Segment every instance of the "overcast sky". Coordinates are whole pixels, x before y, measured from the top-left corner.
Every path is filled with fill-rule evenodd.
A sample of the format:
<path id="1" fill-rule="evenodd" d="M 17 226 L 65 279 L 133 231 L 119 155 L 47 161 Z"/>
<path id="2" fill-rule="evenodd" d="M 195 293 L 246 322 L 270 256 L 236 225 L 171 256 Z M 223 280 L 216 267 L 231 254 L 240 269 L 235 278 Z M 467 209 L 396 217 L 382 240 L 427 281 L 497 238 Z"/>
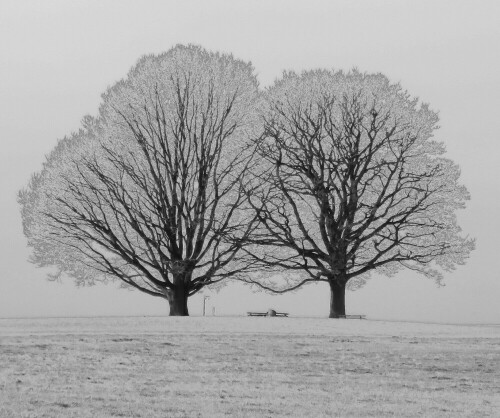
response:
<path id="1" fill-rule="evenodd" d="M 373 277 L 364 289 L 347 294 L 347 313 L 367 315 L 371 318 L 451 322 L 500 322 L 500 177 L 499 173 L 500 139 L 500 1 L 400 1 L 314 1 L 269 0 L 255 1 L 102 1 L 37 1 L 1 0 L 0 8 L 0 317 L 25 316 L 161 315 L 168 314 L 167 302 L 135 291 L 118 290 L 114 284 L 77 290 L 69 278 L 60 283 L 45 281 L 47 272 L 36 268 L 27 261 L 29 254 L 22 228 L 16 197 L 17 191 L 26 185 L 32 173 L 40 169 L 46 155 L 64 135 L 78 129 L 83 115 L 96 114 L 103 90 L 126 75 L 131 66 L 144 54 L 162 52 L 179 43 L 196 43 L 208 49 L 234 53 L 235 57 L 253 62 L 262 86 L 270 85 L 285 69 L 300 70 L 312 68 L 357 69 L 367 72 L 381 72 L 439 112 L 441 128 L 435 137 L 446 144 L 448 156 L 462 167 L 462 180 L 473 196 L 467 208 L 458 215 L 464 231 L 477 239 L 477 247 L 466 265 L 447 275 L 444 288 L 438 288 L 432 281 L 408 272 L 401 272 L 395 278 Z M 277 297 L 253 292 L 247 287 L 229 285 L 218 293 L 209 292 L 208 310 L 216 309 L 216 314 L 238 314 L 270 307 L 296 315 L 328 316 L 329 289 L 326 283 L 305 288 L 294 294 Z M 200 315 L 203 294 L 190 299 L 190 313 Z"/>

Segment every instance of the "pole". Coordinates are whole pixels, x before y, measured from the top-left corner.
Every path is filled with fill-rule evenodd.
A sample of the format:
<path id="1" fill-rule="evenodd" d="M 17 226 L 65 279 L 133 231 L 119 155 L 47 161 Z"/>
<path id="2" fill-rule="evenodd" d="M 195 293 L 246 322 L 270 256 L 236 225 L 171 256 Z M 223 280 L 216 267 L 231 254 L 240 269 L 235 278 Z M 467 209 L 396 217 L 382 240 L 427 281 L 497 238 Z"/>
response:
<path id="1" fill-rule="evenodd" d="M 206 300 L 209 299 L 209 296 L 204 296 L 203 303 L 203 316 L 205 316 L 206 312 Z"/>

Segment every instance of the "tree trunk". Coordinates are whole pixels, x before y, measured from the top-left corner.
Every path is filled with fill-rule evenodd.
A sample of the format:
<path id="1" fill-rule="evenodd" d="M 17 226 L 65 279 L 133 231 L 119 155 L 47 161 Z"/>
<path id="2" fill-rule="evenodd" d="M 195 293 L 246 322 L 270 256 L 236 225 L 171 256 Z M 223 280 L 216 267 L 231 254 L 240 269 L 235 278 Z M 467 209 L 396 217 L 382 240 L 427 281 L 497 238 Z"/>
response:
<path id="1" fill-rule="evenodd" d="M 173 289 L 168 291 L 167 298 L 169 303 L 170 311 L 169 316 L 189 316 L 187 304 L 188 298 L 188 291 L 185 286 L 177 284 Z"/>
<path id="2" fill-rule="evenodd" d="M 342 282 L 335 280 L 331 280 L 330 283 L 331 296 L 330 305 L 330 313 L 329 318 L 337 318 L 345 316 L 345 292 L 346 284 Z"/>

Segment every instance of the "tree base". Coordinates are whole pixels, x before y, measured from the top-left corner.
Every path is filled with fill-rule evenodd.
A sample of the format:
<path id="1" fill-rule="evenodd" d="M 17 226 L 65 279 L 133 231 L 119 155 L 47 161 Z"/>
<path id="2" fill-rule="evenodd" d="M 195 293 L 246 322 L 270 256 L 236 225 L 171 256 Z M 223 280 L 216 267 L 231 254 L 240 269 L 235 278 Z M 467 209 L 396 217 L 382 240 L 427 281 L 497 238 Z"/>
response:
<path id="1" fill-rule="evenodd" d="M 167 299 L 169 303 L 169 316 L 189 316 L 188 308 L 187 304 L 188 298 L 188 293 L 185 288 L 178 286 L 171 290 L 167 294 Z"/>
<path id="2" fill-rule="evenodd" d="M 170 310 L 169 315 L 169 317 L 188 317 L 189 315 L 189 313 L 172 313 Z"/>
<path id="3" fill-rule="evenodd" d="M 330 283 L 331 298 L 330 303 L 330 313 L 329 318 L 335 318 L 337 319 L 345 317 L 345 290 L 346 284 L 339 282 L 333 279 Z"/>

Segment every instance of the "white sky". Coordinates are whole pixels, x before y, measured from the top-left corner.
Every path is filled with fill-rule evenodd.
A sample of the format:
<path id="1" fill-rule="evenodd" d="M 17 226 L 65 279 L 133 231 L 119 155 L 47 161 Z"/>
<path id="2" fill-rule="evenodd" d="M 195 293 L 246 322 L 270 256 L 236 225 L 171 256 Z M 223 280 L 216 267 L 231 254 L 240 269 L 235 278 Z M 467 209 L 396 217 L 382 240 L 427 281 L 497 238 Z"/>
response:
<path id="1" fill-rule="evenodd" d="M 446 287 L 438 288 L 429 280 L 406 271 L 393 278 L 375 277 L 361 290 L 347 294 L 347 311 L 375 318 L 451 322 L 500 322 L 500 275 L 497 260 L 500 256 L 500 177 L 498 167 L 500 152 L 500 1 L 401 1 L 315 1 L 268 0 L 254 1 L 101 1 L 37 1 L 1 0 L 0 10 L 0 316 L 163 315 L 168 312 L 166 301 L 131 291 L 117 290 L 115 285 L 76 289 L 70 279 L 56 284 L 45 280 L 46 272 L 35 268 L 27 260 L 29 253 L 23 233 L 16 196 L 18 190 L 26 185 L 31 174 L 40 169 L 45 156 L 64 135 L 78 129 L 83 115 L 96 114 L 104 89 L 123 77 L 142 54 L 163 52 L 178 43 L 197 43 L 208 49 L 232 53 L 239 58 L 253 62 L 263 86 L 268 85 L 286 69 L 299 70 L 318 67 L 349 69 L 355 66 L 362 71 L 383 73 L 441 113 L 441 127 L 436 137 L 446 143 L 449 157 L 461 164 L 463 181 L 473 196 L 468 206 L 459 216 L 464 231 L 477 238 L 477 248 L 467 265 L 446 276 Z M 271 307 L 297 315 L 328 315 L 329 291 L 326 283 L 305 288 L 291 295 L 269 296 L 238 285 L 230 285 L 218 293 L 209 292 L 208 312 L 215 306 L 218 314 L 237 314 Z M 189 307 L 192 314 L 201 314 L 202 299 L 201 295 L 191 299 Z"/>

